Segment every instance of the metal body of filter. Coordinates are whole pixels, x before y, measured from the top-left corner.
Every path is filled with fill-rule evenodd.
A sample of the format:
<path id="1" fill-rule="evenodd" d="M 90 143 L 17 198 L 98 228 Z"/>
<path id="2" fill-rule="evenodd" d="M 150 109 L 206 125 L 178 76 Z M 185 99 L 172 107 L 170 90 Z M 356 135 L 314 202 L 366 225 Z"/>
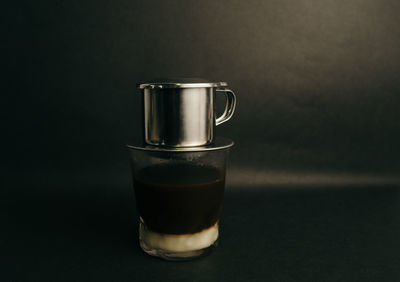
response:
<path id="1" fill-rule="evenodd" d="M 143 98 L 143 110 L 144 140 L 146 144 L 157 146 L 178 147 L 189 147 L 204 146 L 213 142 L 215 135 L 215 127 L 230 119 L 234 113 L 236 102 L 236 98 L 234 94 L 231 90 L 226 88 L 227 84 L 224 82 L 207 82 L 203 80 L 189 79 L 181 79 L 179 80 L 162 80 L 154 82 L 142 83 L 137 86 L 142 90 Z M 226 103 L 224 112 L 220 117 L 216 117 L 215 102 L 215 97 L 218 93 L 222 93 L 226 95 Z"/>

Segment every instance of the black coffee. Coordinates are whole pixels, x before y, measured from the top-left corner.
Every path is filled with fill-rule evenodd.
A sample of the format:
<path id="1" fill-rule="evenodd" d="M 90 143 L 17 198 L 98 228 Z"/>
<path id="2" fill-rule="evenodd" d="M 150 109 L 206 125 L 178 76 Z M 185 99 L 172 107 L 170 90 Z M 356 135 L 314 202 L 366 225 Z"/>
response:
<path id="1" fill-rule="evenodd" d="M 182 234 L 195 233 L 212 226 L 218 221 L 221 211 L 225 182 L 224 173 L 214 168 L 194 165 L 181 164 L 183 165 L 156 165 L 142 169 L 134 178 L 134 184 L 137 207 L 140 215 L 143 219 L 149 229 L 160 233 L 173 234 Z"/>

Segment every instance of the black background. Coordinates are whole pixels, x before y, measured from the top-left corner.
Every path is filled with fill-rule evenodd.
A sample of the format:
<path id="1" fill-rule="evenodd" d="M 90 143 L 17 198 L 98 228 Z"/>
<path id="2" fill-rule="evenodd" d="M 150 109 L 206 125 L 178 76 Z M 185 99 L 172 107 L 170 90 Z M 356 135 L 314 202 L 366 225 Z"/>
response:
<path id="1" fill-rule="evenodd" d="M 166 275 L 165 281 L 188 280 L 216 280 L 327 281 L 400 281 L 398 270 L 400 247 L 395 238 L 400 236 L 399 210 L 400 130 L 400 5 L 398 1 L 326 1 L 307 0 L 293 1 L 102 1 L 56 1 L 16 2 L 3 8 L 2 25 L 3 82 L 2 87 L 3 157 L 5 184 L 2 193 L 3 213 L 6 223 L 3 241 L 6 281 L 31 281 L 144 280 L 161 280 L 162 274 Z M 236 144 L 231 153 L 223 221 L 225 226 L 220 249 L 210 257 L 185 264 L 170 264 L 147 257 L 139 251 L 136 240 L 136 213 L 125 144 L 140 140 L 139 93 L 134 89 L 137 82 L 153 77 L 206 77 L 216 81 L 227 81 L 237 95 L 238 107 L 233 119 L 218 127 L 217 134 L 234 139 Z M 241 230 L 247 226 L 253 231 Z"/>

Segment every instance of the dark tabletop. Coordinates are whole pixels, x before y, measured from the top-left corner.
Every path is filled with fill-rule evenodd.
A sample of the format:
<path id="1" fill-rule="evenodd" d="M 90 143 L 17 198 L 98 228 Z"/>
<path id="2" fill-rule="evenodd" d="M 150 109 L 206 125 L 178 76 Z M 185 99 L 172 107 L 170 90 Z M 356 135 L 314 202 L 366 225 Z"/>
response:
<path id="1" fill-rule="evenodd" d="M 241 187 L 226 187 L 219 248 L 209 256 L 189 262 L 169 262 L 148 256 L 140 250 L 138 243 L 137 217 L 131 185 L 110 188 L 107 184 L 71 188 L 68 192 L 53 186 L 48 186 L 43 193 L 35 195 L 27 192 L 17 195 L 8 204 L 8 224 L 5 229 L 7 238 L 2 241 L 8 251 L 3 264 L 2 281 L 400 281 L 400 186 L 321 186 Z"/>

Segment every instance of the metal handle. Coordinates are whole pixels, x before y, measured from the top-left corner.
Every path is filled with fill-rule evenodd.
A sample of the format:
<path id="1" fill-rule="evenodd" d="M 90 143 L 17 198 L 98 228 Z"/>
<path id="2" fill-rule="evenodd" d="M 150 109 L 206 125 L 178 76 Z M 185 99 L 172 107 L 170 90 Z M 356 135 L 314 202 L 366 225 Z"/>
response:
<path id="1" fill-rule="evenodd" d="M 217 92 L 222 92 L 225 94 L 226 98 L 226 102 L 224 111 L 222 115 L 216 119 L 216 124 L 217 126 L 227 121 L 232 117 L 235 110 L 236 104 L 236 97 L 233 91 L 229 89 L 216 89 Z"/>

